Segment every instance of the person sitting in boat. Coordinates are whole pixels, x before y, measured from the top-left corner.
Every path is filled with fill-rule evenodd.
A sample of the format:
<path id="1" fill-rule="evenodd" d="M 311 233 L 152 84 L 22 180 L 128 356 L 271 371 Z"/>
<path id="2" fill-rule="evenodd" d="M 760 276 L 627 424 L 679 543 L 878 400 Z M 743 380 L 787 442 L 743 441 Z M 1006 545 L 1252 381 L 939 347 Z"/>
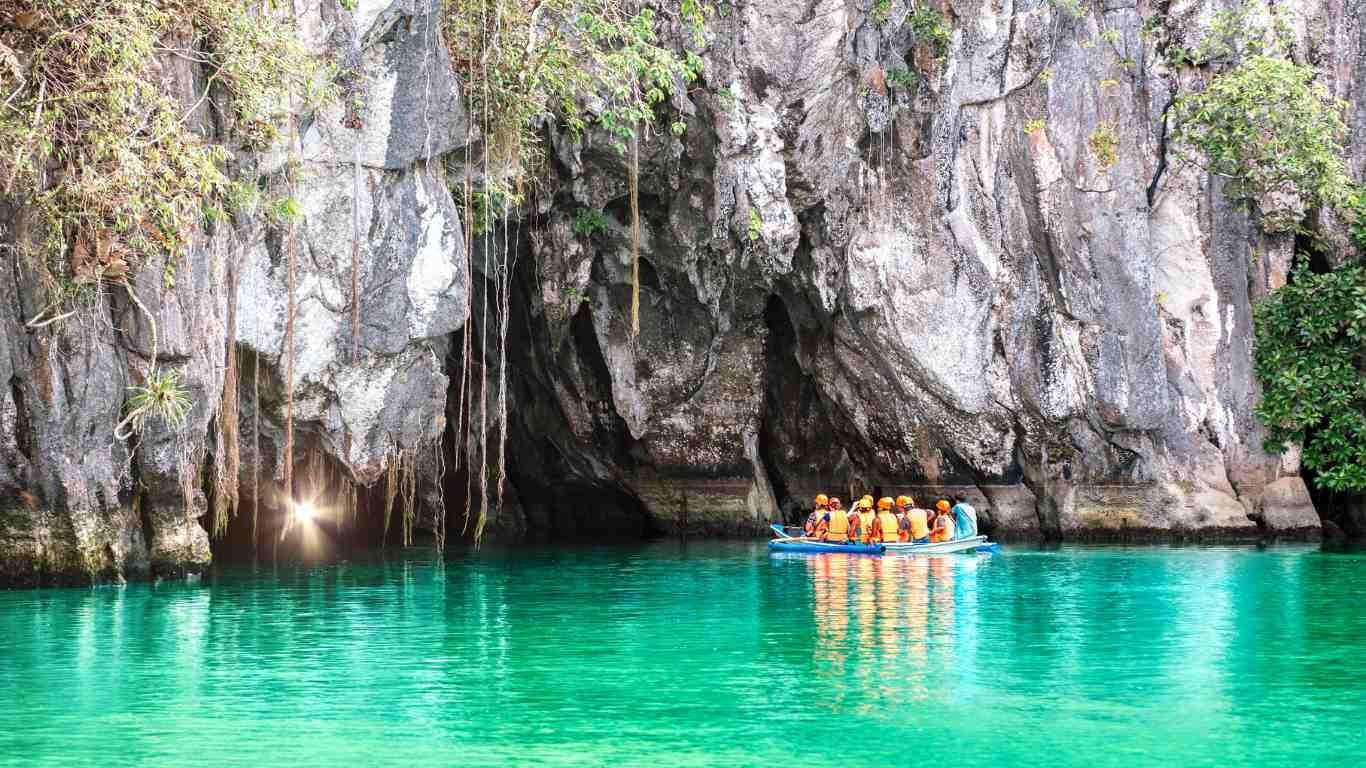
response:
<path id="1" fill-rule="evenodd" d="M 930 512 L 923 508 L 915 507 L 913 499 L 908 498 L 908 503 L 905 515 L 907 530 L 907 542 L 915 544 L 925 544 L 930 542 Z"/>
<path id="2" fill-rule="evenodd" d="M 856 533 L 858 543 L 867 544 L 872 540 L 872 527 L 875 517 L 873 510 L 873 498 L 869 495 L 865 495 L 860 499 L 857 514 L 857 524 Z"/>
<path id="3" fill-rule="evenodd" d="M 878 511 L 874 518 L 871 528 L 871 541 L 879 543 L 898 543 L 901 539 L 901 522 L 893 512 L 893 501 L 889 496 L 878 499 L 877 505 Z"/>
<path id="4" fill-rule="evenodd" d="M 829 509 L 829 499 L 826 494 L 821 493 L 816 496 L 814 509 L 808 517 L 803 527 L 804 533 L 808 537 L 814 536 L 819 522 Z"/>
<path id="5" fill-rule="evenodd" d="M 841 501 L 837 497 L 830 500 L 830 507 L 818 522 L 816 528 L 815 537 L 830 543 L 848 543 L 851 539 L 851 534 L 857 518 L 843 510 Z"/>
<path id="6" fill-rule="evenodd" d="M 940 499 L 936 505 L 937 514 L 935 516 L 930 534 L 930 542 L 935 543 L 952 541 L 954 537 L 954 525 L 953 516 L 950 511 L 950 505 L 947 499 Z"/>
<path id="7" fill-rule="evenodd" d="M 978 535 L 977 514 L 975 509 L 962 494 L 953 496 L 954 505 L 952 510 L 957 538 L 968 538 Z"/>
<path id="8" fill-rule="evenodd" d="M 914 504 L 914 499 L 906 494 L 896 497 L 894 514 L 897 519 L 898 523 L 899 542 L 904 543 L 910 540 L 910 527 L 907 513 Z"/>

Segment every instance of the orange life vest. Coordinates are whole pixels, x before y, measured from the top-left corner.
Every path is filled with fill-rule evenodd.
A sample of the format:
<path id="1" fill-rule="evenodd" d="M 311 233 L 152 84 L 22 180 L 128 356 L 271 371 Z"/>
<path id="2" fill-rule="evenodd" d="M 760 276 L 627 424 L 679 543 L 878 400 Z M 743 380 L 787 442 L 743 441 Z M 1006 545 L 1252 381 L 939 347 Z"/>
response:
<path id="1" fill-rule="evenodd" d="M 952 541 L 954 537 L 954 524 L 952 515 L 944 514 L 939 517 L 942 522 L 937 522 L 935 531 L 931 537 L 931 542 L 943 542 Z"/>
<path id="2" fill-rule="evenodd" d="M 849 521 L 847 515 L 841 510 L 830 510 L 829 515 L 829 519 L 825 535 L 825 540 L 831 542 L 844 542 L 848 540 L 849 526 Z"/>
<path id="3" fill-rule="evenodd" d="M 920 508 L 912 508 L 906 513 L 910 524 L 910 538 L 913 540 L 923 539 L 929 535 L 929 531 L 927 519 L 927 511 Z"/>
<path id="4" fill-rule="evenodd" d="M 861 510 L 858 514 L 859 524 L 859 538 L 862 543 L 868 543 L 871 538 L 871 528 L 874 517 L 874 513 L 870 510 L 866 511 Z"/>
<path id="5" fill-rule="evenodd" d="M 899 524 L 897 518 L 889 512 L 884 511 L 878 514 L 878 523 L 880 527 L 881 541 L 885 543 L 892 543 L 899 542 Z"/>

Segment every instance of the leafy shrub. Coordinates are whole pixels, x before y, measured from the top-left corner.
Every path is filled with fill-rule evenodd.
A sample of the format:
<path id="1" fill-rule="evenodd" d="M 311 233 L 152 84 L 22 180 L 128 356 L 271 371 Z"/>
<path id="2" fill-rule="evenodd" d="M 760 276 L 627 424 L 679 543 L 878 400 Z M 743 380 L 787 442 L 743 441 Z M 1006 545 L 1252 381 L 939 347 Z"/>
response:
<path id="1" fill-rule="evenodd" d="M 1349 182 L 1341 156 L 1345 125 L 1342 118 L 1344 103 L 1334 100 L 1323 85 L 1315 82 L 1313 70 L 1285 59 L 1256 54 L 1229 71 L 1215 76 L 1204 90 L 1177 99 L 1178 140 L 1200 152 L 1209 171 L 1235 180 L 1227 188 L 1235 200 L 1253 199 L 1290 187 L 1309 204 L 1336 204 L 1345 200 Z"/>
<path id="2" fill-rule="evenodd" d="M 590 236 L 607 228 L 607 221 L 602 213 L 588 208 L 579 208 L 575 213 L 572 219 L 572 228 L 574 233 L 581 236 Z"/>
<path id="3" fill-rule="evenodd" d="M 913 32 L 920 41 L 930 45 L 936 57 L 943 57 L 947 52 L 948 47 L 952 39 L 952 31 L 941 12 L 931 8 L 923 7 L 910 16 L 909 21 Z"/>
<path id="4" fill-rule="evenodd" d="M 886 77 L 888 83 L 893 86 L 908 90 L 916 85 L 919 79 L 916 73 L 908 69 L 896 69 L 887 72 Z"/>
<path id="5" fill-rule="evenodd" d="M 250 143 L 272 140 L 276 112 L 293 89 L 321 101 L 327 92 L 318 88 L 320 67 L 298 43 L 288 26 L 233 0 L 142 0 L 138 2 L 89 2 L 85 0 L 43 0 L 23 13 L 22 35 L 7 36 L 0 46 L 0 88 L 9 102 L 0 115 L 0 178 L 5 190 L 33 209 L 40 224 L 38 254 L 45 260 L 57 259 L 69 248 L 89 247 L 102 238 L 118 259 L 136 265 L 143 256 L 160 253 L 174 258 L 182 251 L 201 215 L 215 217 L 233 192 L 223 171 L 225 152 L 189 129 L 190 113 L 164 90 L 157 63 L 160 56 L 186 56 L 207 67 L 212 88 L 220 88 L 228 98 L 236 128 Z M 184 51 L 168 47 L 187 29 L 192 38 Z M 71 270 L 59 262 L 49 265 L 58 276 Z"/>
<path id="6" fill-rule="evenodd" d="M 1255 369 L 1262 386 L 1262 398 L 1255 411 L 1269 432 L 1265 450 L 1278 453 L 1288 441 L 1303 443 L 1303 465 L 1318 472 L 1317 484 L 1326 490 L 1366 490 L 1366 377 L 1361 368 L 1366 349 L 1366 268 L 1351 265 L 1323 275 L 1312 273 L 1303 259 L 1289 283 L 1270 294 L 1255 310 Z"/>

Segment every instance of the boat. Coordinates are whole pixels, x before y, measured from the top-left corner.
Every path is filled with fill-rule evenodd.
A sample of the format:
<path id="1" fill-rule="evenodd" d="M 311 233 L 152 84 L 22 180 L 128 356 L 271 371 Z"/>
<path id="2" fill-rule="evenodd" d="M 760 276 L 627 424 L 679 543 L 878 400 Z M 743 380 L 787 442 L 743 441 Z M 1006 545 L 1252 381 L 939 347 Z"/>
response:
<path id="1" fill-rule="evenodd" d="M 995 544 L 988 543 L 986 536 L 979 535 L 945 542 L 936 542 L 917 544 L 908 542 L 900 543 L 888 543 L 883 545 L 887 554 L 945 554 L 995 548 Z"/>
<path id="2" fill-rule="evenodd" d="M 769 548 L 774 551 L 816 553 L 887 554 L 913 555 L 946 554 L 965 552 L 989 552 L 999 550 L 999 545 L 987 541 L 987 536 L 981 535 L 945 542 L 937 542 L 917 544 L 908 542 L 902 543 L 880 543 L 866 544 L 826 542 L 793 534 L 779 524 L 774 524 L 770 527 L 777 537 L 769 541 Z"/>
<path id="3" fill-rule="evenodd" d="M 885 545 L 878 544 L 833 543 L 812 539 L 787 537 L 768 541 L 769 549 L 779 552 L 824 553 L 865 554 L 883 554 L 885 550 Z"/>

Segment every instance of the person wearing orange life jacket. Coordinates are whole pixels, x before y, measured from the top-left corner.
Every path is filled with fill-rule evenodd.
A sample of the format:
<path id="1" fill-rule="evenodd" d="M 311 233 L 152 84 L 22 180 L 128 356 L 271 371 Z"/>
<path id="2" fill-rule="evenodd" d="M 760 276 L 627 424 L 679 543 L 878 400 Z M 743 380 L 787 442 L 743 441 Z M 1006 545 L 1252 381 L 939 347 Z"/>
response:
<path id="1" fill-rule="evenodd" d="M 892 513 L 893 501 L 889 496 L 878 499 L 877 506 L 878 510 L 874 518 L 871 528 L 871 540 L 876 543 L 896 543 L 900 541 L 900 533 L 901 521 Z"/>
<path id="2" fill-rule="evenodd" d="M 908 542 L 916 544 L 925 544 L 930 542 L 929 513 L 926 509 L 915 507 L 912 499 L 905 514 L 907 524 Z"/>
<path id="3" fill-rule="evenodd" d="M 829 508 L 822 519 L 817 523 L 816 536 L 824 541 L 834 543 L 846 543 L 850 541 L 855 517 L 843 510 L 841 501 L 837 498 L 831 498 Z"/>
<path id="4" fill-rule="evenodd" d="M 898 521 L 899 541 L 903 543 L 909 541 L 910 535 L 910 526 L 907 514 L 909 510 L 914 504 L 914 499 L 906 495 L 901 495 L 896 498 L 896 505 L 894 513 Z"/>
<path id="5" fill-rule="evenodd" d="M 950 512 L 950 505 L 947 500 L 941 499 L 936 503 L 937 514 L 930 536 L 930 542 L 947 542 L 954 540 L 954 521 L 953 516 Z"/>
<path id="6" fill-rule="evenodd" d="M 824 493 L 816 495 L 814 509 L 807 519 L 804 525 L 804 534 L 809 537 L 815 535 L 817 526 L 828 510 L 829 508 L 829 498 Z"/>
<path id="7" fill-rule="evenodd" d="M 871 541 L 872 527 L 875 517 L 873 510 L 873 501 L 871 496 L 866 495 L 860 499 L 857 514 L 857 540 L 863 544 L 867 544 Z"/>

